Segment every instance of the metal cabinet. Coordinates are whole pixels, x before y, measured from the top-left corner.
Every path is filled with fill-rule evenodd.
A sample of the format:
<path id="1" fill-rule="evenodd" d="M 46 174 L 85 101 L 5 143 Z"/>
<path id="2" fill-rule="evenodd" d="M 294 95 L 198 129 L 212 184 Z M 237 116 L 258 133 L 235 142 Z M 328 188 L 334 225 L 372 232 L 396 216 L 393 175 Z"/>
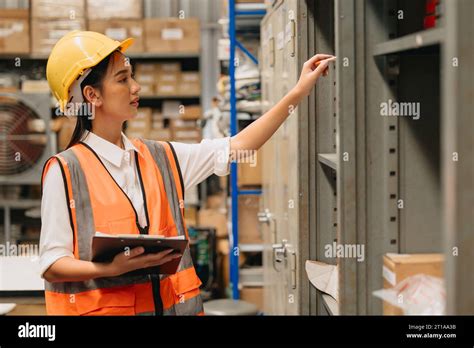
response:
<path id="1" fill-rule="evenodd" d="M 298 255 L 299 239 L 299 181 L 299 142 L 298 137 L 299 113 L 297 108 L 290 108 L 291 115 L 264 147 L 263 154 L 265 159 L 262 210 L 261 214 L 264 225 L 265 236 L 264 266 L 265 292 L 265 312 L 269 314 L 300 314 L 299 289 L 297 282 L 300 278 L 298 274 L 301 268 L 301 261 Z M 265 59 L 262 68 L 262 78 L 264 103 L 269 102 L 273 105 L 279 100 L 297 83 L 300 61 L 296 53 L 297 47 L 297 25 L 298 1 L 292 0 L 279 2 L 267 16 L 262 23 L 262 54 L 274 52 L 274 57 Z M 272 92 L 265 90 L 270 88 Z"/>
<path id="2" fill-rule="evenodd" d="M 315 53 L 331 53 L 339 57 L 329 77 L 320 79 L 315 89 L 265 146 L 266 161 L 263 209 L 269 209 L 272 218 L 266 242 L 265 271 L 272 285 L 266 293 L 269 314 L 295 313 L 319 315 L 336 314 L 382 314 L 381 302 L 371 294 L 382 287 L 382 257 L 387 252 L 410 253 L 444 252 L 446 257 L 446 278 L 449 313 L 474 314 L 474 298 L 471 293 L 474 276 L 467 270 L 474 260 L 472 235 L 474 190 L 473 117 L 474 72 L 468 63 L 474 61 L 473 25 L 468 14 L 474 12 L 474 2 L 467 0 L 445 1 L 438 27 L 428 30 L 423 30 L 424 0 L 310 0 L 304 1 L 280 1 L 267 15 L 263 27 L 272 26 L 275 48 L 274 67 L 261 71 L 269 83 L 263 85 L 264 95 L 272 95 L 271 103 L 275 103 L 296 83 L 301 64 Z M 339 266 L 339 302 L 336 310 L 327 304 L 327 297 L 310 285 L 303 268 L 305 260 L 317 260 Z M 332 244 L 363 247 L 362 260 L 350 256 L 334 257 L 325 252 Z M 382 110 L 395 104 L 413 107 L 410 113 L 393 117 Z M 275 256 L 286 250 L 285 271 L 275 270 Z M 296 43 L 290 44 L 285 33 L 292 32 L 290 14 L 294 10 Z M 288 250 L 295 251 L 296 268 L 291 267 Z M 288 294 L 294 294 L 296 307 L 288 304 Z M 296 274 L 296 288 L 292 288 L 291 270 Z M 292 248 L 282 248 L 283 238 Z M 296 203 L 293 210 L 287 204 L 294 199 Z"/>

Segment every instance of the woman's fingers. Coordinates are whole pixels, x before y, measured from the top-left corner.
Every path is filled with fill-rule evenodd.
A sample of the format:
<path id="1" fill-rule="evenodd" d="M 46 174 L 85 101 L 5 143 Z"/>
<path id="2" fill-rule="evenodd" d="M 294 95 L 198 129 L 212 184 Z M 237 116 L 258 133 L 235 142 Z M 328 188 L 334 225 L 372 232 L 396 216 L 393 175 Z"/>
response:
<path id="1" fill-rule="evenodd" d="M 325 60 L 329 58 L 336 58 L 332 55 L 324 54 L 316 54 L 316 55 L 309 59 L 304 65 L 312 70 L 313 70 L 317 67 L 317 63 L 321 61 Z"/>
<path id="2" fill-rule="evenodd" d="M 319 62 L 318 66 L 316 68 L 313 73 L 318 76 L 325 74 L 325 76 L 329 73 L 328 66 L 329 68 L 329 63 L 336 60 L 336 57 L 330 57 Z"/>

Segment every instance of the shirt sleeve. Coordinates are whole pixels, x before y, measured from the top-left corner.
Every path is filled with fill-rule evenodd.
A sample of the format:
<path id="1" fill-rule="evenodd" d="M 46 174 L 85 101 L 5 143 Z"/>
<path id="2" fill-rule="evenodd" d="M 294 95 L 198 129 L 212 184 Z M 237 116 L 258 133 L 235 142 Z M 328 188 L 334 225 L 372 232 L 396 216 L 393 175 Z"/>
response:
<path id="1" fill-rule="evenodd" d="M 213 174 L 220 176 L 228 175 L 230 170 L 229 160 L 230 154 L 230 137 L 215 139 L 204 139 L 198 144 L 190 144 L 175 142 L 171 142 L 176 154 L 182 174 L 185 188 L 186 190 L 198 184 L 203 181 L 208 177 Z"/>
<path id="2" fill-rule="evenodd" d="M 40 250 L 40 259 L 39 261 L 42 279 L 44 274 L 52 264 L 62 257 L 74 257 L 73 250 L 73 232 L 70 223 L 69 214 L 66 197 L 64 183 L 59 165 L 56 160 L 50 167 L 44 180 L 42 201 L 41 204 L 41 219 Z"/>

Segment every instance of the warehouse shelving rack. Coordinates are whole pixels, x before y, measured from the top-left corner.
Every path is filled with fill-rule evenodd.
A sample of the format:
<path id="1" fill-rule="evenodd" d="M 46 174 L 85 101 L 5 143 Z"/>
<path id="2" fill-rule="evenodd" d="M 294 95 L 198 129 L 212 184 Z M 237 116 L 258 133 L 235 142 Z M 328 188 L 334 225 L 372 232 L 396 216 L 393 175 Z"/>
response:
<path id="1" fill-rule="evenodd" d="M 236 25 L 238 18 L 253 17 L 263 17 L 267 11 L 261 9 L 241 10 L 236 9 L 235 0 L 228 0 L 230 51 L 229 76 L 230 80 L 230 125 L 231 129 L 230 136 L 236 135 L 238 131 L 238 127 L 235 72 L 235 53 L 237 48 L 249 57 L 254 63 L 258 64 L 258 60 L 237 40 L 236 33 Z M 237 175 L 237 162 L 231 163 L 231 209 L 232 235 L 230 255 L 230 275 L 232 287 L 232 299 L 239 299 L 239 252 L 246 251 L 260 250 L 259 246 L 251 245 L 245 245 L 239 246 L 238 219 L 238 197 L 241 195 L 260 195 L 262 190 L 240 190 L 238 186 Z"/>

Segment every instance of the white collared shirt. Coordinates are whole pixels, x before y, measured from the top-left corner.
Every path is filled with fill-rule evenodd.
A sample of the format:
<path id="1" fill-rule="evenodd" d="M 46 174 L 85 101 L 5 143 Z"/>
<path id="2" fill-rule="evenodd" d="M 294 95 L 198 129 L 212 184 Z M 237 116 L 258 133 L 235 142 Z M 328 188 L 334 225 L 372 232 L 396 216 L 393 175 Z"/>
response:
<path id="1" fill-rule="evenodd" d="M 73 234 L 70 224 L 63 179 L 58 162 L 53 162 L 44 180 L 41 210 L 40 262 L 41 276 L 55 262 L 59 259 L 66 256 L 73 257 Z M 135 155 L 141 156 L 138 150 L 128 138 L 122 133 L 124 150 L 91 132 L 86 132 L 82 141 L 94 150 L 114 179 L 130 199 L 138 215 L 139 223 L 143 228 L 147 224 L 143 199 L 135 162 Z M 200 183 L 212 174 L 223 176 L 229 174 L 230 137 L 211 140 L 206 138 L 198 144 L 190 144 L 171 142 L 176 154 L 182 174 L 184 185 L 186 190 Z"/>

